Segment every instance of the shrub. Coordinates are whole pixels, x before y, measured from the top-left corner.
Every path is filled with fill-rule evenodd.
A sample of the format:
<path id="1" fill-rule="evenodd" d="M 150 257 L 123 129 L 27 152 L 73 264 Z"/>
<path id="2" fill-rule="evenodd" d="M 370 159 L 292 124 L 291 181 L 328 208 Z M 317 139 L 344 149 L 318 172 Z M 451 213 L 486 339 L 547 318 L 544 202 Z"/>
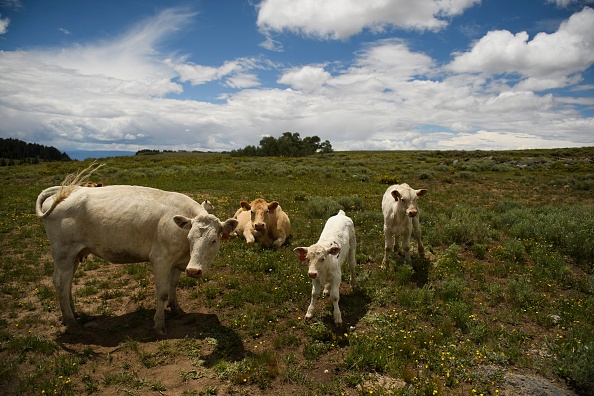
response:
<path id="1" fill-rule="evenodd" d="M 338 199 L 338 203 L 342 206 L 343 210 L 348 211 L 361 211 L 363 208 L 362 199 L 358 197 L 344 197 Z"/>
<path id="2" fill-rule="evenodd" d="M 320 218 L 324 219 L 334 215 L 338 213 L 342 206 L 337 202 L 330 198 L 320 197 L 312 197 L 308 202 L 306 212 L 309 217 L 316 218 Z"/>

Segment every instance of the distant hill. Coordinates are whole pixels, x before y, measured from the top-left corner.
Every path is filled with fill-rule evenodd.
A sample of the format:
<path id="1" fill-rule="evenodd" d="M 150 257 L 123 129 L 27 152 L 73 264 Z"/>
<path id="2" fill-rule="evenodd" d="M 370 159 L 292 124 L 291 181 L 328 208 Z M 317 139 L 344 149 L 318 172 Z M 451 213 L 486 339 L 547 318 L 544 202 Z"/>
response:
<path id="1" fill-rule="evenodd" d="M 72 161 L 68 154 L 60 151 L 54 147 L 48 146 L 50 147 L 34 143 L 29 143 L 13 138 L 0 138 L 0 165 L 4 166 L 9 165 L 14 165 L 22 163 L 33 163 L 59 161 Z"/>
<path id="2" fill-rule="evenodd" d="M 119 156 L 132 156 L 137 153 L 133 151 L 126 151 L 104 150 L 67 150 L 68 155 L 75 160 L 84 160 L 90 158 L 99 158 Z"/>

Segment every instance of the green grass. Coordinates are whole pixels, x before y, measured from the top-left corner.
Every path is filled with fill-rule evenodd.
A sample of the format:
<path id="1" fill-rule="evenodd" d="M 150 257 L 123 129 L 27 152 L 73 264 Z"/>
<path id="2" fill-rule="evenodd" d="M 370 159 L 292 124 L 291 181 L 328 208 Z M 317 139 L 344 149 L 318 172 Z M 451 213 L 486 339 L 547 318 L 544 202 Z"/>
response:
<path id="1" fill-rule="evenodd" d="M 342 152 L 306 158 L 235 158 L 222 154 L 172 153 L 153 156 L 106 158 L 92 180 L 109 184 L 135 184 L 186 193 L 199 202 L 210 199 L 220 220 L 233 216 L 241 201 L 262 197 L 279 202 L 290 217 L 293 231 L 289 244 L 278 249 L 250 246 L 236 237 L 223 244 L 210 273 L 201 281 L 182 276 L 177 293 L 186 316 L 166 319 L 168 338 L 157 337 L 151 330 L 155 304 L 154 283 L 150 264 L 113 265 L 91 256 L 82 262 L 75 275 L 73 294 L 85 335 L 65 335 L 52 279 L 53 265 L 43 224 L 34 213 L 34 202 L 41 189 L 60 183 L 66 175 L 89 166 L 90 162 L 48 163 L 0 168 L 0 246 L 0 300 L 4 307 L 0 319 L 0 385 L 7 394 L 154 394 L 171 392 L 192 395 L 277 393 L 284 390 L 298 395 L 383 394 L 419 395 L 448 394 L 502 394 L 506 372 L 525 373 L 556 381 L 586 396 L 594 386 L 594 245 L 593 148 L 489 152 L 474 151 L 382 152 Z M 304 321 L 312 284 L 292 248 L 315 243 L 326 219 L 342 208 L 354 221 L 357 234 L 357 289 L 351 291 L 344 267 L 340 303 L 344 325 L 333 325 L 331 302 L 321 297 L 313 320 Z M 391 270 L 380 270 L 384 247 L 381 197 L 389 184 L 404 182 L 430 192 L 419 200 L 421 226 L 427 259 L 418 258 L 414 242 L 411 264 L 404 264 L 402 257 L 393 254 Z"/>

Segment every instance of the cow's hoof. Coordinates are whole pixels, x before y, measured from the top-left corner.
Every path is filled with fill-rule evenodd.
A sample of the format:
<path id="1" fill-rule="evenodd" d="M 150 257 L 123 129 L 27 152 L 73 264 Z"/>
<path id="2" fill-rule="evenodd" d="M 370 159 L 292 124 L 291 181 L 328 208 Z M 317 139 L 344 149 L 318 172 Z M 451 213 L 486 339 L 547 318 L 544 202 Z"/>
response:
<path id="1" fill-rule="evenodd" d="M 155 325 L 154 330 L 157 335 L 164 336 L 167 334 L 164 326 L 156 326 Z"/>

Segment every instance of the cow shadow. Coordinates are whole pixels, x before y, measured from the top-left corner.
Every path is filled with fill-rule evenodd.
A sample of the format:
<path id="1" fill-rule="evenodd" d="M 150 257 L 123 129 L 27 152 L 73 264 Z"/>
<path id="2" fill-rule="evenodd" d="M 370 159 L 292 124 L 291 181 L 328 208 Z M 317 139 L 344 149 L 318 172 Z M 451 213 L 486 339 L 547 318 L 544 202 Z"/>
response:
<path id="1" fill-rule="evenodd" d="M 343 335 L 349 327 L 355 327 L 359 322 L 368 312 L 372 301 L 368 294 L 362 289 L 356 288 L 348 293 L 340 294 L 339 306 L 341 311 L 343 321 L 342 325 L 335 325 L 332 312 L 332 304 L 325 298 L 323 299 L 325 305 L 324 312 L 326 313 L 321 319 L 329 328 L 333 328 L 336 335 Z"/>
<path id="2" fill-rule="evenodd" d="M 236 361 L 242 360 L 246 355 L 241 337 L 236 332 L 221 324 L 216 314 L 189 313 L 178 317 L 167 318 L 165 323 L 167 330 L 167 335 L 163 336 L 156 334 L 153 328 L 153 320 L 154 310 L 137 310 L 139 311 L 118 316 L 86 316 L 81 319 L 82 329 L 78 332 L 60 334 L 56 340 L 65 350 L 69 350 L 68 344 L 98 345 L 105 347 L 116 347 L 123 343 L 131 340 L 146 343 L 169 339 L 183 339 L 187 338 L 199 340 L 203 340 L 211 338 L 216 340 L 216 346 L 209 355 L 203 357 L 205 367 L 211 367 L 221 360 Z"/>

